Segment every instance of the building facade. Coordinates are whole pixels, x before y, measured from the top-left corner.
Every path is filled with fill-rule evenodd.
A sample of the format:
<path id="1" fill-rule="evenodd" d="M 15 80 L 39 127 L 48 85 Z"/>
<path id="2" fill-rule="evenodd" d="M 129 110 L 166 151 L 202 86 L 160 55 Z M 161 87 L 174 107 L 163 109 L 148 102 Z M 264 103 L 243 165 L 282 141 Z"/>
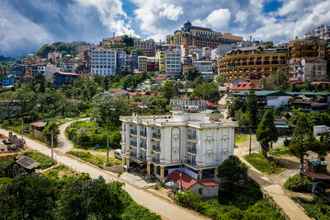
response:
<path id="1" fill-rule="evenodd" d="M 156 50 L 156 46 L 155 41 L 151 39 L 145 40 L 140 39 L 136 38 L 134 38 L 134 48 L 142 50 L 144 55 L 147 56 L 155 56 Z"/>
<path id="2" fill-rule="evenodd" d="M 91 74 L 98 75 L 106 76 L 115 75 L 117 70 L 117 53 L 115 49 L 106 49 L 101 47 L 98 47 L 91 49 L 90 56 Z"/>
<path id="3" fill-rule="evenodd" d="M 213 79 L 214 75 L 213 68 L 213 62 L 211 61 L 194 61 L 194 65 L 197 71 L 200 72 L 201 76 L 205 79 Z"/>
<path id="4" fill-rule="evenodd" d="M 305 35 L 306 38 L 315 37 L 325 40 L 330 40 L 330 25 L 325 25 L 325 24 L 315 28 L 309 32 L 308 31 Z"/>
<path id="5" fill-rule="evenodd" d="M 234 153 L 234 136 L 236 123 L 229 121 L 212 121 L 208 115 L 204 113 L 191 113 L 175 112 L 171 115 L 155 116 L 139 116 L 135 115 L 131 116 L 121 117 L 122 125 L 122 140 L 123 164 L 124 168 L 129 168 L 132 163 L 145 164 L 148 175 L 156 176 L 163 182 L 169 173 L 176 169 L 179 169 L 195 179 L 214 178 L 217 166 Z"/>
<path id="6" fill-rule="evenodd" d="M 298 58 L 294 59 L 290 59 L 290 80 L 295 81 L 305 81 L 309 82 L 318 81 L 326 81 L 328 80 L 327 69 L 327 61 L 323 59 L 319 58 Z"/>
<path id="7" fill-rule="evenodd" d="M 147 67 L 148 57 L 144 56 L 139 56 L 138 59 L 138 68 L 139 72 L 146 73 L 148 71 Z"/>
<path id="8" fill-rule="evenodd" d="M 229 33 L 224 33 L 216 32 L 209 28 L 194 26 L 188 21 L 183 26 L 180 30 L 175 31 L 173 35 L 167 36 L 167 43 L 174 45 L 184 45 L 185 48 L 188 48 L 190 46 L 202 48 L 203 47 L 208 47 L 213 49 L 217 47 L 221 43 L 231 43 L 238 42 L 243 40 L 241 37 L 233 35 Z"/>
<path id="9" fill-rule="evenodd" d="M 327 45 L 326 41 L 321 39 L 315 38 L 309 38 L 307 39 L 297 39 L 289 42 L 288 46 L 289 50 L 289 55 L 290 59 L 295 58 L 316 57 L 318 57 L 324 59 L 326 56 L 326 49 Z"/>
<path id="10" fill-rule="evenodd" d="M 181 67 L 181 49 L 177 47 L 175 48 L 169 49 L 164 52 L 165 73 L 166 74 L 171 76 L 175 76 L 180 75 L 182 70 Z"/>
<path id="11" fill-rule="evenodd" d="M 278 48 L 265 49 L 260 47 L 248 47 L 244 48 L 240 48 L 233 50 L 229 52 L 222 58 L 218 59 L 218 75 L 224 75 L 227 81 L 232 81 L 237 79 L 248 80 L 259 80 L 266 77 L 279 70 L 283 71 L 288 73 L 288 52 L 286 49 Z"/>

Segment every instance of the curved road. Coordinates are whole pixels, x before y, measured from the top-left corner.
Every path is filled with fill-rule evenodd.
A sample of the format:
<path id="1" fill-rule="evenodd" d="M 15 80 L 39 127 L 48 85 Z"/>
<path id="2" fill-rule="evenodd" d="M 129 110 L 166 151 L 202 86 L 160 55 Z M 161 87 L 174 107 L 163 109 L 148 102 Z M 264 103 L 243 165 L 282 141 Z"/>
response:
<path id="1" fill-rule="evenodd" d="M 164 199 L 154 195 L 147 191 L 133 186 L 128 183 L 125 183 L 124 188 L 137 203 L 160 215 L 164 220 L 205 220 L 209 218 L 202 216 L 195 212 L 181 207 Z M 64 140 L 62 147 L 58 149 L 54 150 L 54 159 L 58 162 L 65 165 L 78 172 L 84 173 L 88 173 L 92 178 L 97 178 L 101 176 L 108 182 L 114 181 L 118 181 L 122 182 L 117 176 L 109 172 L 91 165 L 82 162 L 78 160 L 66 155 L 64 152 L 70 148 L 70 142 Z M 26 142 L 26 146 L 31 149 L 36 150 L 45 155 L 50 156 L 51 154 L 50 148 L 49 148 L 44 144 L 36 141 L 24 136 Z M 0 133 L 8 137 L 9 130 L 0 129 Z M 63 132 L 68 125 L 69 127 L 70 121 L 62 126 L 62 130 Z M 62 135 L 64 134 L 62 131 Z"/>
<path id="2" fill-rule="evenodd" d="M 57 149 L 64 153 L 65 153 L 71 150 L 74 146 L 72 142 L 66 137 L 65 132 L 66 130 L 72 123 L 80 121 L 87 121 L 91 119 L 89 118 L 81 118 L 83 119 L 72 120 L 64 123 L 59 126 L 59 130 L 60 132 L 58 136 L 58 143 L 59 147 Z"/>

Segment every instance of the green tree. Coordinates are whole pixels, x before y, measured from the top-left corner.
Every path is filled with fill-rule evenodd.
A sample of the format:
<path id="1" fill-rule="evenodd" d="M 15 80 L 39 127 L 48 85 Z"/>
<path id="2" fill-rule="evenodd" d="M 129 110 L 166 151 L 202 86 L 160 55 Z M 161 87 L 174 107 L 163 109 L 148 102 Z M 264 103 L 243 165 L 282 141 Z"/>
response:
<path id="1" fill-rule="evenodd" d="M 206 100 L 217 101 L 219 98 L 219 93 L 218 88 L 216 84 L 212 82 L 210 83 L 205 82 L 196 86 L 194 89 L 192 96 L 200 98 Z"/>
<path id="2" fill-rule="evenodd" d="M 289 81 L 288 72 L 287 72 L 283 70 L 279 69 L 264 80 L 263 84 L 265 89 L 274 90 L 274 89 L 283 90 L 287 89 L 289 85 L 288 83 Z"/>
<path id="3" fill-rule="evenodd" d="M 250 125 L 251 127 L 255 129 L 257 125 L 257 123 L 258 117 L 257 119 L 258 113 L 257 102 L 257 98 L 254 91 L 252 90 L 251 90 L 248 95 L 246 101 L 246 109 L 249 115 Z"/>
<path id="4" fill-rule="evenodd" d="M 58 141 L 57 137 L 60 132 L 59 129 L 58 124 L 54 121 L 53 120 L 48 122 L 47 123 L 45 127 L 42 132 L 43 132 L 43 136 L 44 136 L 48 144 L 51 145 L 53 141 L 53 146 L 57 146 L 58 142 Z"/>
<path id="5" fill-rule="evenodd" d="M 247 182 L 248 179 L 247 174 L 247 167 L 243 164 L 241 162 L 236 156 L 231 156 L 223 162 L 217 169 L 217 175 L 220 179 L 221 185 L 219 188 L 219 199 L 220 201 L 229 199 L 237 186 L 239 187 L 240 186 Z"/>
<path id="6" fill-rule="evenodd" d="M 80 219 L 84 220 L 91 219 L 110 220 L 115 219 L 119 219 L 120 215 L 125 208 L 120 198 L 120 194 L 122 193 L 121 184 L 114 182 L 115 183 L 106 184 L 104 178 L 94 179 L 96 180 L 80 178 L 66 184 L 66 185 L 59 198 L 58 205 L 58 213 L 59 219 L 71 220 Z"/>
<path id="7" fill-rule="evenodd" d="M 189 81 L 193 81 L 201 75 L 200 72 L 195 69 L 193 70 L 189 70 L 185 77 L 185 79 Z"/>
<path id="8" fill-rule="evenodd" d="M 261 145 L 263 155 L 267 158 L 268 158 L 268 152 L 270 147 L 270 143 L 275 142 L 277 141 L 278 137 L 278 132 L 275 126 L 274 121 L 274 116 L 273 111 L 269 108 L 264 114 L 262 119 L 258 125 L 256 132 L 256 136 L 258 141 Z"/>
<path id="9" fill-rule="evenodd" d="M 1 219 L 14 219 L 31 220 L 54 219 L 55 197 L 55 191 L 54 184 L 50 180 L 42 176 L 33 175 L 29 176 L 23 176 L 16 178 L 9 184 L 3 187 L 0 187 L 0 203 Z"/>
<path id="10" fill-rule="evenodd" d="M 105 94 L 101 94 L 97 97 L 95 98 L 94 107 L 94 117 L 95 117 L 98 124 L 103 127 L 108 128 L 110 129 L 114 127 L 118 127 L 120 124 L 119 116 L 126 115 L 129 113 L 129 109 L 127 100 L 117 97 L 112 97 L 110 94 L 106 93 Z"/>
<path id="11" fill-rule="evenodd" d="M 179 92 L 174 81 L 170 80 L 167 80 L 161 88 L 160 91 L 161 95 L 167 99 L 168 101 L 172 98 L 178 95 Z"/>
<path id="12" fill-rule="evenodd" d="M 297 112 L 295 118 L 295 127 L 294 129 L 292 138 L 289 145 L 289 150 L 290 148 L 291 153 L 300 159 L 300 164 L 301 172 L 305 171 L 304 170 L 304 155 L 305 157 L 307 150 L 311 150 L 312 146 L 316 143 L 314 138 L 313 135 L 312 125 L 309 118 L 307 117 L 305 113 L 299 112 Z"/>

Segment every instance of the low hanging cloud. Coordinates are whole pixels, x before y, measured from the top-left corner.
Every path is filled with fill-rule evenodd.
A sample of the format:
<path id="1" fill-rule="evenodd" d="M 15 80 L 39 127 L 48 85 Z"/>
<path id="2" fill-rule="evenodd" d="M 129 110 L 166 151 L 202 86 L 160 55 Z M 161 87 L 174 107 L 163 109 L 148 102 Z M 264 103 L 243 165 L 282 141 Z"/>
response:
<path id="1" fill-rule="evenodd" d="M 202 25 L 214 28 L 215 30 L 222 31 L 227 30 L 231 19 L 231 13 L 229 9 L 224 9 L 220 8 L 211 12 L 205 19 L 201 20 L 196 20 L 193 22 L 199 25 Z"/>

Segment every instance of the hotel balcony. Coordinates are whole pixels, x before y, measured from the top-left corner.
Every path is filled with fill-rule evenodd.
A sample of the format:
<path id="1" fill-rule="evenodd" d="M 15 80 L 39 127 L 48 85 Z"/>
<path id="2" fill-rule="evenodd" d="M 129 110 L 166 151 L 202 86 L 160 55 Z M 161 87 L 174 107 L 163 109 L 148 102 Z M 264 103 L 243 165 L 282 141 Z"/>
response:
<path id="1" fill-rule="evenodd" d="M 160 163 L 160 154 L 154 154 L 152 157 L 152 162 L 156 163 Z"/>
<path id="2" fill-rule="evenodd" d="M 196 162 L 196 155 L 188 153 L 187 154 L 185 157 L 185 158 L 184 162 L 188 165 L 195 167 L 197 165 Z"/>

